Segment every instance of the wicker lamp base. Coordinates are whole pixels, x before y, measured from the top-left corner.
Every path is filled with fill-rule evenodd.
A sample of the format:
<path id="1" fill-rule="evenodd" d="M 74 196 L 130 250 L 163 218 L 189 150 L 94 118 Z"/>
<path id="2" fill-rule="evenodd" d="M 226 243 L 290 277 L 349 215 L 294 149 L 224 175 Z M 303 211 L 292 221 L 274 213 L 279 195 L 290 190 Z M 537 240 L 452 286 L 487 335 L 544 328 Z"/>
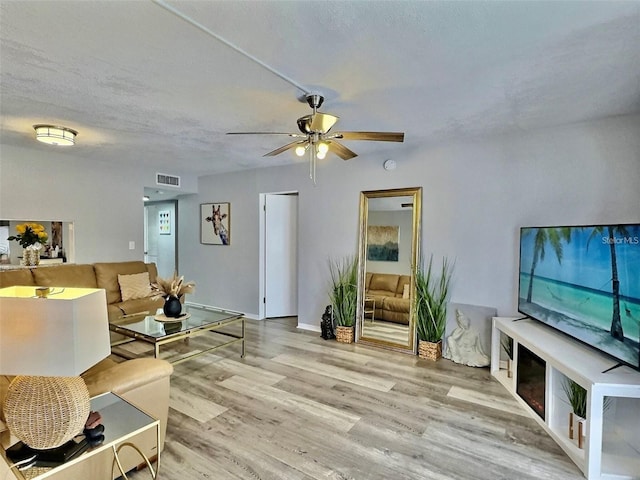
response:
<path id="1" fill-rule="evenodd" d="M 66 442 L 82 431 L 84 427 L 90 412 L 90 402 L 89 393 L 83 379 L 78 377 L 17 376 L 9 386 L 5 400 L 4 411 L 7 426 L 13 434 L 31 448 L 40 450 L 58 447 Z"/>

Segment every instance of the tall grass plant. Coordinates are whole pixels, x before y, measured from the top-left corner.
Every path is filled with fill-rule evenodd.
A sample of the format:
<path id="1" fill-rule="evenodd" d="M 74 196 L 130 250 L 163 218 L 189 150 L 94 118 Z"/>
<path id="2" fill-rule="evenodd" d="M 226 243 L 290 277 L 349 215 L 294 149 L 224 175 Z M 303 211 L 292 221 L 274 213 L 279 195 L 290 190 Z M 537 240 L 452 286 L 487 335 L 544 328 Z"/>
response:
<path id="1" fill-rule="evenodd" d="M 355 321 L 357 302 L 357 262 L 354 256 L 347 256 L 341 259 L 330 259 L 329 264 L 331 283 L 329 293 L 330 299 L 332 303 L 336 326 L 352 327 Z"/>

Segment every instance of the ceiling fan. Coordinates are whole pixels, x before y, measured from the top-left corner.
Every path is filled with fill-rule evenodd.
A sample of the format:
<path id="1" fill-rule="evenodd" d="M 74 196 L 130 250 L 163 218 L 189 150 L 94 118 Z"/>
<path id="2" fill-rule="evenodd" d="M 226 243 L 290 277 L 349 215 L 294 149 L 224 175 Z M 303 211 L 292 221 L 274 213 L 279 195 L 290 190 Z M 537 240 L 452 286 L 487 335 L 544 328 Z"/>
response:
<path id="1" fill-rule="evenodd" d="M 296 155 L 301 157 L 308 153 L 310 160 L 310 178 L 315 182 L 315 167 L 316 159 L 324 159 L 328 152 L 333 152 L 345 161 L 357 156 L 357 154 L 336 140 L 363 140 L 374 141 L 403 142 L 405 133 L 397 132 L 356 132 L 352 131 L 336 132 L 330 132 L 340 117 L 316 111 L 324 102 L 324 97 L 318 94 L 307 94 L 306 99 L 308 104 L 313 109 L 313 113 L 298 118 L 297 123 L 300 133 L 264 132 L 229 132 L 228 135 L 246 135 L 251 134 L 274 135 L 286 135 L 298 139 L 263 155 L 265 156 L 274 156 L 294 148 Z"/>

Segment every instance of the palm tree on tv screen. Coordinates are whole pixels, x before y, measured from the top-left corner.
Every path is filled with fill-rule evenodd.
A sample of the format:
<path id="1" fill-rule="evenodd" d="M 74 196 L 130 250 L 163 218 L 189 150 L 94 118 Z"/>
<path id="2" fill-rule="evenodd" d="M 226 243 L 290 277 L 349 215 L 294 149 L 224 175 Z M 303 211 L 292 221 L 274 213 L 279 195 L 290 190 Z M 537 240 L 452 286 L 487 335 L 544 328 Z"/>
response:
<path id="1" fill-rule="evenodd" d="M 611 261 L 612 279 L 612 293 L 613 303 L 612 322 L 610 332 L 613 337 L 619 340 L 624 341 L 624 336 L 620 313 L 620 284 L 618 276 L 616 250 L 616 243 L 614 239 L 616 234 L 625 237 L 630 234 L 623 225 L 613 226 L 608 226 L 599 226 L 593 227 L 593 230 L 587 241 L 587 251 L 591 239 L 597 236 L 601 236 L 605 234 L 605 229 L 608 236 L 608 241 Z"/>
<path id="2" fill-rule="evenodd" d="M 545 247 L 547 243 L 551 246 L 560 265 L 563 257 L 563 240 L 569 243 L 571 238 L 571 227 L 548 227 L 546 228 L 537 228 L 534 240 L 533 258 L 530 272 L 530 276 L 527 295 L 527 302 L 531 304 L 532 296 L 534 272 L 539 261 L 543 261 L 545 257 Z"/>

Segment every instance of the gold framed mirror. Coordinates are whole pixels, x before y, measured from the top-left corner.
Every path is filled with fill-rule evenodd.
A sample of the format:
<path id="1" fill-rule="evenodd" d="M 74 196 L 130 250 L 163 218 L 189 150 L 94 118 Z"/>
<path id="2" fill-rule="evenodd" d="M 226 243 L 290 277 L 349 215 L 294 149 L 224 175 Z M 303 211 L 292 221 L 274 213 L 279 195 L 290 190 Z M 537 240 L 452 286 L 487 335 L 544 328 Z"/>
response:
<path id="1" fill-rule="evenodd" d="M 358 296 L 356 331 L 356 341 L 381 347 L 411 353 L 416 353 L 416 326 L 414 308 L 415 286 L 414 269 L 419 257 L 421 225 L 421 209 L 422 187 L 371 191 L 362 191 L 360 197 Z"/>

